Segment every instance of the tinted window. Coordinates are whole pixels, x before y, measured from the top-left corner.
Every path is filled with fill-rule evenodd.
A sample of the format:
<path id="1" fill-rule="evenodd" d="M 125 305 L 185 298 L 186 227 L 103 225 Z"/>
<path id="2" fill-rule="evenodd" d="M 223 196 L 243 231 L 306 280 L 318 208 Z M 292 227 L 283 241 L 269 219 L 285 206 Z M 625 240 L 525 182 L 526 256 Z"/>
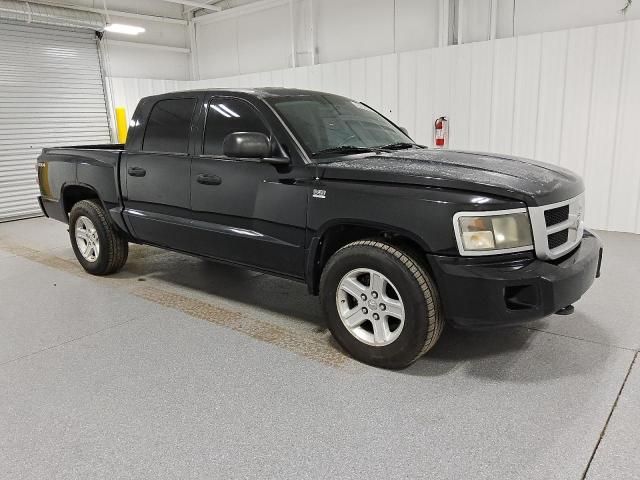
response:
<path id="1" fill-rule="evenodd" d="M 170 99 L 168 100 L 162 100 L 155 104 L 150 114 L 144 136 L 142 149 L 146 151 L 178 153 L 188 153 L 189 136 L 192 114 L 196 103 L 196 99 Z"/>
<path id="2" fill-rule="evenodd" d="M 268 99 L 306 148 L 308 152 L 312 154 L 327 149 L 340 147 L 345 145 L 367 148 L 372 148 L 394 143 L 411 142 L 411 139 L 385 118 L 368 107 L 357 102 L 343 97 L 327 94 L 308 94 L 289 97 L 272 97 Z"/>
<path id="3" fill-rule="evenodd" d="M 209 155 L 221 155 L 223 150 L 222 148 L 223 140 L 228 134 L 236 132 L 260 132 L 269 136 L 269 132 L 267 128 L 256 110 L 248 103 L 242 100 L 229 98 L 221 98 L 213 98 L 209 103 L 206 122 L 203 153 Z"/>

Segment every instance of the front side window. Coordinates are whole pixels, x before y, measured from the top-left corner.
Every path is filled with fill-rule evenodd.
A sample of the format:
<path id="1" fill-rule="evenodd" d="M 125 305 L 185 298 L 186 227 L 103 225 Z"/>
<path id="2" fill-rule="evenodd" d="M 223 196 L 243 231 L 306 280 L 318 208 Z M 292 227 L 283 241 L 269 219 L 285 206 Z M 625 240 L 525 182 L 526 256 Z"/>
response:
<path id="1" fill-rule="evenodd" d="M 208 155 L 223 155 L 223 142 L 226 136 L 231 133 L 240 132 L 259 132 L 269 136 L 269 131 L 255 108 L 247 102 L 236 98 L 220 97 L 215 97 L 209 102 L 205 128 L 203 154 Z"/>
<path id="2" fill-rule="evenodd" d="M 154 105 L 149 116 L 143 140 L 142 150 L 152 152 L 163 152 L 184 154 L 188 153 L 189 138 L 193 113 L 197 100 L 190 98 L 174 99 L 161 100 Z"/>
<path id="3" fill-rule="evenodd" d="M 266 99 L 283 118 L 290 128 L 302 143 L 310 156 L 314 157 L 326 151 L 346 147 L 365 148 L 374 148 L 388 145 L 412 143 L 411 139 L 385 118 L 361 103 L 337 95 L 311 93 L 284 97 L 274 97 Z"/>

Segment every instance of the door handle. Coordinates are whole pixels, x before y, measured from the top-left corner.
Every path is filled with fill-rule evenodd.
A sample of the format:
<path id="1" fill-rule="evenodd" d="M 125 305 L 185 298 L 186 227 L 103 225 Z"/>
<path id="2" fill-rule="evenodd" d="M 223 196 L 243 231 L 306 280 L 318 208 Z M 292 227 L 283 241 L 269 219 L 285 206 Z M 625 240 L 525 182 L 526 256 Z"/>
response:
<path id="1" fill-rule="evenodd" d="M 127 171 L 130 176 L 138 177 L 142 177 L 146 175 L 146 170 L 140 167 L 129 167 Z"/>
<path id="2" fill-rule="evenodd" d="M 199 176 L 198 174 L 196 181 L 201 184 L 206 185 L 219 185 L 222 183 L 222 179 L 218 176 L 214 175 L 200 174 Z"/>

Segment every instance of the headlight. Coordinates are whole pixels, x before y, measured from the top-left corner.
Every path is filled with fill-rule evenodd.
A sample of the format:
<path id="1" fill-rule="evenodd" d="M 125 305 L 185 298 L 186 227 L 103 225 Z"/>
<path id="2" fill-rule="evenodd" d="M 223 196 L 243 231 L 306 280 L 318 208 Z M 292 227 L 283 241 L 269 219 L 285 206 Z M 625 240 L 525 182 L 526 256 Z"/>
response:
<path id="1" fill-rule="evenodd" d="M 533 245 L 530 222 L 527 210 L 523 208 L 514 210 L 478 212 L 459 212 L 454 215 L 454 229 L 459 250 L 462 255 L 485 255 L 523 251 L 532 249 Z"/>

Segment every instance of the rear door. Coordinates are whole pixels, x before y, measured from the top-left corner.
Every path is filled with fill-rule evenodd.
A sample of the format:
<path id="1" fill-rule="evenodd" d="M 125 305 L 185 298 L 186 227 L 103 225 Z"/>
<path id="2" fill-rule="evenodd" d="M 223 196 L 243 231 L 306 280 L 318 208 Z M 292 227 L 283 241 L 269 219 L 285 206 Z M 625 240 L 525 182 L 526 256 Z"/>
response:
<path id="1" fill-rule="evenodd" d="M 161 98 L 151 107 L 139 149 L 124 153 L 124 167 L 121 171 L 123 185 L 125 216 L 138 239 L 146 242 L 180 250 L 190 250 L 185 234 L 189 232 L 190 210 L 190 143 L 192 123 L 197 104 L 197 96 L 177 98 Z"/>
<path id="2" fill-rule="evenodd" d="M 304 267 L 304 247 L 308 182 L 301 180 L 307 172 L 305 168 L 293 162 L 290 167 L 279 167 L 253 159 L 228 158 L 223 154 L 222 143 L 227 134 L 234 132 L 261 132 L 270 137 L 275 148 L 278 142 L 263 115 L 247 100 L 229 96 L 216 96 L 209 99 L 206 105 L 204 139 L 203 146 L 193 158 L 191 176 L 191 199 L 193 222 L 193 238 L 197 240 L 198 251 L 206 255 L 296 277 L 303 277 Z"/>

